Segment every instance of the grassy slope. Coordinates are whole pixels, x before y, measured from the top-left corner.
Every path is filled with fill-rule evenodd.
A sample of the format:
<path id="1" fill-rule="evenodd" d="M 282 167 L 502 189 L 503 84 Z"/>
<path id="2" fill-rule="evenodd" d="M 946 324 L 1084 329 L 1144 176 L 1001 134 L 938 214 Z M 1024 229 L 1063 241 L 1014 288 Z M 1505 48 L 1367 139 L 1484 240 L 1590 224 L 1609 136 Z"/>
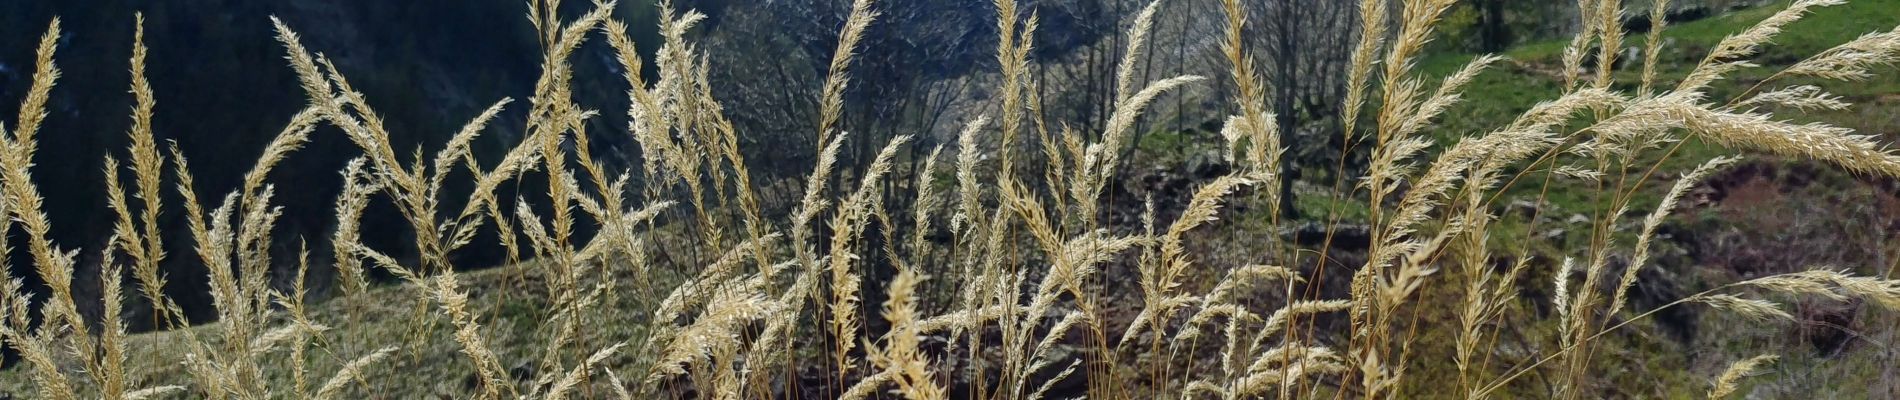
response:
<path id="1" fill-rule="evenodd" d="M 1802 347 L 1788 347 L 1787 328 L 1738 324 L 1725 315 L 1693 317 L 1703 331 L 1688 349 L 1654 328 L 1640 328 L 1597 353 L 1598 381 L 1613 382 L 1629 396 L 1664 398 L 1700 398 L 1709 380 L 1731 361 L 1762 353 L 1785 355 L 1782 363 L 1769 371 L 1772 393 L 1808 393 L 1847 398 L 1878 396 L 1867 383 L 1878 382 L 1887 350 L 1861 350 L 1826 359 Z M 1561 92 L 1560 57 L 1567 40 L 1524 45 L 1504 53 L 1512 61 L 1489 70 L 1467 87 L 1465 103 L 1451 110 L 1436 132 L 1443 146 L 1506 123 L 1538 102 L 1556 98 Z M 1855 0 L 1844 6 L 1823 9 L 1790 27 L 1754 61 L 1764 66 L 1744 71 L 1717 85 L 1710 98 L 1725 100 L 1800 59 L 1871 32 L 1889 30 L 1900 24 L 1900 0 Z M 1561 180 L 1544 186 L 1542 174 L 1529 174 L 1503 201 L 1544 199 L 1546 216 L 1534 231 L 1522 218 L 1506 218 L 1493 232 L 1492 242 L 1510 253 L 1550 259 L 1579 255 L 1587 244 L 1587 226 L 1565 226 L 1562 220 L 1578 214 L 1588 217 L 1599 208 L 1591 187 Z M 1857 105 L 1851 110 L 1807 113 L 1781 112 L 1781 117 L 1801 121 L 1821 121 L 1892 140 L 1900 135 L 1900 73 L 1885 67 L 1871 81 L 1850 83 L 1792 80 L 1775 85 L 1817 84 Z M 1659 86 L 1672 85 L 1690 70 L 1713 45 L 1727 35 L 1741 31 L 1781 9 L 1784 3 L 1671 26 L 1664 32 L 1668 44 L 1659 60 Z M 1677 176 L 1716 156 L 1739 153 L 1690 139 L 1676 155 L 1663 161 L 1657 179 L 1640 189 L 1633 212 L 1646 213 Z M 1803 195 L 1855 198 L 1851 193 L 1864 193 L 1863 184 L 1835 168 L 1821 166 L 1827 184 L 1803 189 Z M 1438 54 L 1420 61 L 1420 69 L 1432 76 L 1445 76 L 1475 57 L 1469 54 Z M 1632 92 L 1640 81 L 1640 66 L 1616 73 L 1619 84 Z M 1687 270 L 1668 272 L 1689 281 L 1674 284 L 1697 286 L 1699 277 L 1727 272 Z M 1740 152 L 1755 162 L 1778 164 L 1809 164 L 1813 162 Z M 1526 382 L 1516 396 L 1546 397 L 1547 382 Z M 1625 46 L 1643 46 L 1644 35 L 1632 33 Z M 1570 230 L 1569 235 L 1545 236 L 1553 227 Z M 1865 324 L 1893 323 L 1890 318 L 1875 316 Z M 1653 151 L 1646 163 L 1654 162 L 1663 151 Z M 1678 214 L 1678 222 L 1699 217 Z M 1531 332 L 1530 337 L 1548 336 L 1549 332 Z M 1531 282 L 1547 282 L 1545 272 Z M 1713 278 L 1732 282 L 1732 275 Z"/>
<path id="2" fill-rule="evenodd" d="M 1560 55 L 1568 41 L 1555 41 L 1524 45 L 1503 53 L 1511 62 L 1483 74 L 1465 90 L 1467 100 L 1452 110 L 1437 130 L 1442 143 L 1448 144 L 1460 136 L 1481 133 L 1506 123 L 1539 102 L 1554 99 L 1560 95 Z M 1854 0 L 1847 5 L 1823 9 L 1789 27 L 1754 60 L 1763 67 L 1741 71 L 1726 82 L 1714 84 L 1710 99 L 1726 99 L 1796 61 L 1867 33 L 1894 29 L 1900 22 L 1900 0 Z M 1672 25 L 1664 33 L 1666 45 L 1659 60 L 1658 86 L 1673 85 L 1700 61 L 1710 47 L 1728 35 L 1742 31 L 1783 8 L 1779 5 L 1746 10 L 1702 20 Z M 1890 69 L 1870 81 L 1845 84 L 1800 79 L 1783 82 L 1779 85 L 1818 84 L 1858 106 L 1853 111 L 1816 113 L 1797 119 L 1822 121 L 1853 128 L 1865 134 L 1889 134 L 1895 130 L 1895 122 L 1885 118 L 1862 118 L 1871 115 L 1883 115 L 1900 108 L 1900 78 Z M 1421 61 L 1418 68 L 1429 76 L 1444 76 L 1459 68 L 1475 56 L 1470 54 L 1436 54 Z M 1665 169 L 1687 170 L 1715 155 L 1730 152 L 1698 143 L 1691 143 L 1682 154 L 1665 164 Z M 1619 86 L 1633 92 L 1640 79 L 1640 69 L 1633 67 L 1616 73 Z M 1645 39 L 1642 34 L 1627 35 L 1626 46 L 1641 47 Z"/>
<path id="3" fill-rule="evenodd" d="M 1447 112 L 1431 132 L 1442 150 L 1463 138 L 1481 135 L 1508 123 L 1537 103 L 1559 98 L 1562 88 L 1560 55 L 1568 43 L 1567 39 L 1520 45 L 1502 54 L 1508 59 L 1492 67 L 1466 86 L 1464 101 Z M 1871 32 L 1890 30 L 1900 23 L 1900 0 L 1855 0 L 1844 6 L 1825 8 L 1792 25 L 1754 61 L 1763 67 L 1740 71 L 1712 88 L 1710 98 L 1726 99 L 1800 59 Z M 1821 121 L 1855 129 L 1862 133 L 1900 139 L 1900 75 L 1889 68 L 1870 81 L 1846 84 L 1800 79 L 1782 81 L 1780 85 L 1817 84 L 1857 106 L 1849 110 L 1782 114 L 1798 121 Z M 1657 86 L 1673 85 L 1699 62 L 1708 49 L 1727 35 L 1740 32 L 1783 8 L 1785 2 L 1669 26 L 1664 33 L 1666 45 L 1659 60 Z M 1560 221 L 1576 214 L 1588 216 L 1597 200 L 1589 188 L 1559 181 L 1545 187 L 1542 174 L 1526 174 L 1502 202 L 1544 200 L 1546 216 Z M 1673 182 L 1674 175 L 1689 171 L 1714 156 L 1737 153 L 1690 138 L 1674 156 L 1662 161 L 1659 176 L 1636 195 L 1636 205 L 1654 204 Z M 1511 251 L 1550 256 L 1586 244 L 1579 238 L 1558 241 L 1528 240 L 1532 226 L 1507 219 L 1496 227 L 1506 240 L 1493 240 Z M 1367 213 L 1361 200 L 1342 203 L 1327 195 L 1297 196 L 1303 215 L 1324 215 L 1336 211 L 1344 221 L 1362 221 Z M 1435 53 L 1418 60 L 1417 72 L 1429 77 L 1447 76 L 1473 59 L 1477 54 Z M 1618 87 L 1632 92 L 1641 79 L 1639 66 L 1616 72 Z M 1642 47 L 1645 41 L 1644 33 L 1626 35 L 1626 47 Z M 1657 151 L 1646 162 L 1655 162 L 1662 152 Z M 1769 160 L 1773 157 L 1751 156 L 1755 160 Z"/>
<path id="4" fill-rule="evenodd" d="M 1489 70 L 1467 86 L 1465 101 L 1448 112 L 1434 132 L 1442 148 L 1456 142 L 1459 138 L 1478 135 L 1505 124 L 1539 102 L 1555 99 L 1561 95 L 1561 53 L 1569 41 L 1554 41 L 1522 45 L 1502 54 L 1509 60 Z M 1710 99 L 1727 99 L 1798 60 L 1871 32 L 1890 30 L 1900 23 L 1900 0 L 1854 0 L 1847 5 L 1823 9 L 1790 27 L 1754 61 L 1763 67 L 1745 70 L 1712 87 Z M 1848 111 L 1784 112 L 1777 115 L 1799 121 L 1819 121 L 1855 129 L 1860 133 L 1893 137 L 1900 134 L 1900 76 L 1888 68 L 1870 81 L 1846 84 L 1805 79 L 1785 80 L 1772 87 L 1815 83 L 1857 105 Z M 1777 4 L 1669 26 L 1658 69 L 1657 86 L 1673 85 L 1699 62 L 1708 49 L 1729 34 L 1740 32 L 1784 7 Z M 1532 201 L 1541 196 L 1563 217 L 1592 210 L 1593 191 L 1583 186 L 1554 181 L 1545 191 L 1541 174 L 1531 174 L 1512 188 L 1511 197 Z M 1692 139 L 1674 156 L 1664 160 L 1658 171 L 1664 179 L 1653 180 L 1637 197 L 1637 205 L 1653 204 L 1670 185 L 1675 174 L 1686 172 L 1714 156 L 1738 153 Z M 1476 56 L 1471 54 L 1434 54 L 1418 62 L 1419 70 L 1429 76 L 1447 76 Z M 1640 66 L 1616 72 L 1618 87 L 1633 92 L 1640 81 Z M 1511 249 L 1548 253 L 1583 243 L 1574 241 L 1558 246 L 1536 249 Z M 1644 34 L 1627 35 L 1626 46 L 1641 48 L 1645 39 Z M 1654 151 L 1646 162 L 1653 162 L 1664 152 Z M 1773 157 L 1742 153 L 1759 160 Z M 1505 230 L 1517 229 L 1521 232 L 1525 228 L 1506 226 Z"/>

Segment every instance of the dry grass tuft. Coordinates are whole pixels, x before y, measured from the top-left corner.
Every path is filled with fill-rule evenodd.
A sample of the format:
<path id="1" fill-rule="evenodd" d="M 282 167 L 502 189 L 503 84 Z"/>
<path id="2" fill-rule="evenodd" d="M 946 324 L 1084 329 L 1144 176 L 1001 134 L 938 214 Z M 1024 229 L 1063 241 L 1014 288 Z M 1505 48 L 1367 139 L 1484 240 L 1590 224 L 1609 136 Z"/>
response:
<path id="1" fill-rule="evenodd" d="M 1730 317 L 1765 323 L 1793 322 L 1792 301 L 1860 302 L 1900 310 L 1900 281 L 1828 267 L 1728 283 L 1626 316 L 1660 230 L 1698 184 L 1737 158 L 1716 158 L 1676 178 L 1659 200 L 1638 196 L 1683 141 L 1696 139 L 1740 150 L 1822 161 L 1852 172 L 1900 178 L 1900 156 L 1870 136 L 1765 110 L 1843 110 L 1854 104 L 1813 81 L 1859 81 L 1900 59 L 1900 33 L 1872 33 L 1807 58 L 1740 92 L 1713 90 L 1797 19 L 1842 0 L 1798 0 L 1759 24 L 1721 41 L 1672 88 L 1660 81 L 1661 24 L 1646 36 L 1640 86 L 1616 84 L 1612 68 L 1585 71 L 1589 54 L 1607 66 L 1621 55 L 1623 6 L 1618 0 L 1580 0 L 1581 30 L 1562 54 L 1564 91 L 1502 125 L 1440 149 L 1432 135 L 1500 56 L 1480 56 L 1434 84 L 1415 67 L 1455 0 L 1364 1 L 1342 106 L 1348 145 L 1370 147 L 1369 165 L 1338 198 L 1366 206 L 1371 239 L 1343 294 L 1320 291 L 1332 259 L 1275 239 L 1231 245 L 1256 250 L 1234 266 L 1199 252 L 1223 218 L 1253 221 L 1242 209 L 1264 209 L 1268 226 L 1282 227 L 1283 143 L 1245 35 L 1249 3 L 1224 0 L 1218 46 L 1236 110 L 1220 129 L 1237 170 L 1199 184 L 1174 219 L 1159 221 L 1152 197 L 1138 227 L 1103 212 L 1150 105 L 1205 80 L 1189 74 L 1148 80 L 1136 71 L 1170 2 L 1151 1 L 1130 21 L 1100 132 L 1048 128 L 1031 60 L 1038 18 L 1015 0 L 997 0 L 996 108 L 969 119 L 954 138 L 952 184 L 937 181 L 946 140 L 928 135 L 876 138 L 847 134 L 842 123 L 851 68 L 881 8 L 871 0 L 853 1 L 818 91 L 814 163 L 787 215 L 774 215 L 747 165 L 746 142 L 711 90 L 710 67 L 689 33 L 706 15 L 660 3 L 662 43 L 634 43 L 611 1 L 596 1 L 570 20 L 557 0 L 531 0 L 528 15 L 543 50 L 541 72 L 526 103 L 523 138 L 497 160 L 482 160 L 473 145 L 514 101 L 505 97 L 472 118 L 430 155 L 393 149 L 389 126 L 338 68 L 281 20 L 271 20 L 309 105 L 287 121 L 233 191 L 200 193 L 182 148 L 160 152 L 142 16 L 133 22 L 130 147 L 102 158 L 114 233 L 99 249 L 102 316 L 84 315 L 74 287 L 79 249 L 54 244 L 32 166 L 58 69 L 52 61 L 61 33 L 55 19 L 40 41 L 32 80 L 12 129 L 0 128 L 0 231 L 20 231 L 0 244 L 0 257 L 24 253 L 40 285 L 0 275 L 0 341 L 18 354 L 38 398 L 348 398 L 385 389 L 437 345 L 459 353 L 462 396 L 478 398 L 772 398 L 793 396 L 1012 399 L 1076 396 L 1099 398 L 1405 398 L 1454 386 L 1418 371 L 1456 367 L 1456 397 L 1506 397 L 1537 380 L 1563 398 L 1592 398 L 1606 337 L 1675 307 L 1699 303 Z M 309 303 L 307 245 L 286 285 L 272 283 L 277 222 L 287 212 L 272 200 L 304 194 L 271 184 L 271 172 L 325 126 L 334 127 L 362 153 L 343 167 L 329 245 L 346 300 L 402 295 L 406 333 L 342 338 L 362 311 L 339 317 Z M 1555 269 L 1524 254 L 1494 254 L 1506 208 L 1494 203 L 1526 175 L 1541 172 L 1592 186 L 1588 246 L 1568 251 Z M 575 101 L 573 56 L 595 32 L 610 46 L 629 87 L 626 131 L 589 131 L 599 112 Z M 160 268 L 167 245 L 183 241 L 203 267 L 219 324 L 189 328 Z M 517 266 L 505 294 L 489 294 L 456 266 L 458 251 L 490 233 Z M 169 359 L 145 360 L 122 320 L 127 296 L 150 304 L 171 335 Z M 372 248 L 362 240 L 365 210 L 381 203 L 402 214 L 402 249 Z M 591 153 L 598 135 L 628 135 L 644 158 L 624 172 Z M 1724 399 L 1774 355 L 1735 362 L 1707 394 Z M 178 191 L 188 236 L 164 238 L 165 186 Z M 168 365 L 185 378 L 146 380 L 140 363 Z M 532 316 L 485 313 L 504 301 L 529 301 Z M 472 188 L 462 209 L 444 209 L 446 186 Z M 851 148 L 878 149 L 861 168 L 837 164 Z M 376 288 L 370 267 L 402 279 L 401 290 Z M 532 180 L 533 199 L 496 194 Z M 662 264 L 656 253 L 719 254 Z M 1520 298 L 1526 286 L 1547 286 L 1551 298 Z M 1442 307 L 1457 324 L 1420 323 Z M 1636 233 L 1624 219 L 1635 210 L 1648 210 Z M 643 59 L 638 45 L 657 46 L 654 59 Z M 1128 270 L 1134 285 L 1113 281 Z"/>

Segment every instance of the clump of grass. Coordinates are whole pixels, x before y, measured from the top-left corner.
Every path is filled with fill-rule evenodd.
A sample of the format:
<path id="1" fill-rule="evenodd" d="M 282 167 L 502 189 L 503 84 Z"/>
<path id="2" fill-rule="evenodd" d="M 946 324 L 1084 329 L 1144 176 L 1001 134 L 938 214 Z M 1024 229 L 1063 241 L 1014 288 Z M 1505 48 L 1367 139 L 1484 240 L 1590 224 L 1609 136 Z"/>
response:
<path id="1" fill-rule="evenodd" d="M 308 312 L 304 255 L 288 288 L 269 284 L 273 227 L 280 214 L 269 172 L 324 124 L 336 127 L 364 153 L 344 167 L 332 243 L 344 293 L 368 292 L 367 268 L 381 268 L 415 288 L 419 321 L 446 320 L 480 399 L 589 397 L 599 385 L 619 398 L 700 397 L 731 399 L 785 396 L 818 384 L 826 397 L 863 398 L 888 393 L 907 398 L 1041 399 L 1073 377 L 1085 378 L 1093 398 L 1406 397 L 1414 386 L 1450 387 L 1409 374 L 1427 363 L 1455 365 L 1458 397 L 1500 397 L 1533 374 L 1555 383 L 1562 397 L 1591 397 L 1595 352 L 1606 336 L 1669 308 L 1697 304 L 1750 320 L 1792 321 L 1775 295 L 1900 307 L 1900 282 L 1823 268 L 1726 284 L 1623 317 L 1658 230 L 1690 188 L 1734 159 L 1720 158 L 1687 172 L 1653 205 L 1636 196 L 1663 164 L 1645 155 L 1667 148 L 1664 161 L 1691 137 L 1744 150 L 1826 161 L 1851 171 L 1900 177 L 1900 156 L 1843 128 L 1785 122 L 1759 105 L 1835 110 L 1849 105 L 1817 85 L 1782 85 L 1780 77 L 1862 80 L 1900 54 L 1893 32 L 1867 35 L 1811 57 L 1728 99 L 1710 98 L 1711 86 L 1739 70 L 1789 23 L 1839 0 L 1802 0 L 1723 42 L 1670 89 L 1656 77 L 1660 32 L 1647 35 L 1641 86 L 1624 92 L 1609 68 L 1586 72 L 1585 53 L 1611 65 L 1623 43 L 1619 0 L 1581 0 L 1583 28 L 1564 51 L 1564 92 L 1508 123 L 1435 152 L 1429 130 L 1464 98 L 1464 87 L 1502 58 L 1482 55 L 1431 87 L 1414 66 L 1452 0 L 1407 1 L 1389 22 L 1387 1 L 1363 0 L 1361 36 L 1353 48 L 1343 123 L 1352 145 L 1371 146 L 1371 164 L 1346 199 L 1363 193 L 1372 242 L 1342 298 L 1323 298 L 1313 289 L 1326 274 L 1303 270 L 1298 252 L 1286 243 L 1246 243 L 1266 250 L 1245 266 L 1209 266 L 1188 247 L 1233 203 L 1266 206 L 1278 226 L 1281 145 L 1252 58 L 1242 46 L 1247 4 L 1225 0 L 1222 50 L 1239 110 L 1222 128 L 1230 157 L 1246 167 L 1198 186 L 1174 221 L 1157 222 L 1152 201 L 1139 227 L 1111 226 L 1100 204 L 1140 116 L 1151 102 L 1202 79 L 1184 75 L 1140 83 L 1132 72 L 1163 2 L 1146 5 L 1130 25 L 1108 124 L 1093 141 L 1068 129 L 1050 134 L 1027 68 L 1037 22 L 1011 0 L 997 0 L 999 110 L 967 120 L 954 149 L 954 195 L 931 185 L 943 145 L 927 153 L 910 210 L 884 200 L 910 136 L 888 140 L 849 187 L 831 187 L 841 146 L 855 138 L 839 129 L 850 64 L 878 11 L 871 0 L 854 1 L 818 98 L 817 160 L 791 213 L 782 221 L 766 219 L 735 130 L 711 91 L 706 66 L 685 33 L 705 16 L 663 3 L 657 81 L 639 75 L 644 61 L 607 1 L 568 21 L 556 0 L 534 0 L 529 15 L 545 52 L 520 143 L 488 167 L 469 147 L 511 100 L 502 98 L 455 133 L 432 158 L 398 156 L 382 119 L 329 59 L 307 50 L 289 25 L 272 20 L 310 105 L 290 119 L 236 189 L 207 210 L 181 148 L 160 153 L 152 126 L 157 100 L 145 75 L 142 17 L 131 55 L 134 98 L 128 161 L 105 157 L 115 234 L 101 250 L 104 315 L 96 326 L 79 313 L 72 287 L 76 253 L 52 242 L 31 167 L 56 69 L 57 19 L 41 41 L 34 79 L 13 129 L 0 132 L 0 232 L 17 225 L 47 298 L 36 302 L 21 279 L 4 276 L 0 338 L 24 359 L 41 398 L 137 399 L 172 394 L 216 398 L 337 398 L 358 384 L 376 388 L 376 364 L 422 349 L 417 336 L 393 339 L 342 364 L 318 385 L 307 356 L 333 330 Z M 1537 170 L 1590 184 L 1598 198 L 1587 247 L 1550 273 L 1557 319 L 1516 318 L 1520 283 L 1537 268 L 1522 254 L 1506 268 L 1491 267 L 1498 195 Z M 179 358 L 190 378 L 135 390 L 126 368 L 121 254 L 143 298 L 171 328 L 186 322 L 158 269 L 166 240 L 188 240 L 206 271 L 220 324 L 212 338 L 186 330 Z M 538 352 L 513 361 L 497 348 L 450 256 L 490 225 L 510 260 L 533 257 L 551 308 L 537 330 Z M 587 121 L 598 113 L 572 101 L 570 57 L 595 32 L 613 48 L 629 85 L 628 134 L 643 152 L 643 188 L 630 188 L 634 171 L 611 171 L 592 155 Z M 656 279 L 647 254 L 656 226 L 694 226 L 691 240 L 723 254 L 671 284 Z M 413 265 L 358 242 L 363 208 L 385 200 L 401 213 L 413 235 Z M 1512 362 L 1497 361 L 1499 330 L 1539 321 L 1556 333 L 1555 349 Z M 191 237 L 162 239 L 158 224 L 168 159 Z M 895 268 L 879 311 L 889 330 L 867 330 L 865 271 L 881 265 Z M 584 332 L 606 312 L 651 315 L 638 337 L 597 338 Z M 545 204 L 498 198 L 500 186 L 537 173 L 546 180 Z M 443 186 L 456 170 L 468 171 L 474 192 L 462 210 L 442 210 Z M 1726 397 L 1770 355 L 1739 362 L 1717 380 L 1709 397 Z M 1022 175 L 1017 154 L 1029 129 L 1044 151 L 1045 176 Z M 607 309 L 611 279 L 637 280 L 640 310 Z M 1447 307 L 1459 322 L 1442 335 L 1421 335 L 1417 312 Z M 1121 262 L 1137 273 L 1137 292 L 1117 297 L 1104 271 Z M 1413 349 L 1430 337 L 1452 338 L 1453 360 L 1419 359 Z M 1106 302 L 1139 296 L 1135 317 L 1119 322 Z M 1620 238 L 1626 214 L 1650 208 L 1632 242 Z M 931 279 L 958 287 L 955 300 L 923 295 Z M 1611 257 L 1634 252 L 1631 266 L 1612 274 Z M 509 365 L 532 365 L 544 375 L 516 377 Z M 1339 332 L 1319 331 L 1337 313 L 1346 321 Z M 118 182 L 121 164 L 133 173 L 131 192 Z M 264 370 L 287 352 L 290 371 Z M 1451 293 L 1457 304 L 1431 304 L 1433 293 Z M 882 247 L 865 245 L 874 227 Z"/>

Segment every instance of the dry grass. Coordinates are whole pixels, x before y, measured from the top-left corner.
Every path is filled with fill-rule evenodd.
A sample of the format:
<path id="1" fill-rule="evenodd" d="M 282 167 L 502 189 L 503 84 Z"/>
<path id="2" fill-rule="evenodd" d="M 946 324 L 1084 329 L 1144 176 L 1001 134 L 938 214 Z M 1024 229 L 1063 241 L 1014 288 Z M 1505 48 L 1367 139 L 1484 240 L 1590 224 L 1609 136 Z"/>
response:
<path id="1" fill-rule="evenodd" d="M 1221 130 L 1242 169 L 1200 185 L 1174 221 L 1114 227 L 1100 210 L 1137 120 L 1152 101 L 1202 79 L 1186 75 L 1139 83 L 1132 72 L 1162 1 L 1151 2 L 1131 24 L 1111 116 L 1099 137 L 1047 131 L 1026 68 L 1037 20 L 1011 0 L 997 0 L 999 84 L 994 117 L 978 116 L 957 138 L 954 195 L 931 185 L 942 146 L 920 160 L 899 160 L 913 138 L 895 137 L 850 181 L 833 172 L 840 147 L 855 138 L 838 129 L 844 91 L 859 41 L 878 15 L 874 1 L 855 1 L 820 93 L 816 140 L 821 150 L 795 211 L 781 222 L 766 219 L 735 130 L 709 89 L 703 60 L 685 34 L 704 15 L 662 4 L 664 44 L 634 44 L 606 1 L 570 21 L 561 17 L 559 0 L 535 0 L 529 11 L 546 54 L 527 110 L 526 137 L 499 161 L 478 160 L 470 144 L 511 101 L 503 98 L 458 131 L 428 160 L 393 149 L 382 118 L 326 58 L 305 48 L 292 28 L 277 20 L 277 35 L 310 103 L 272 141 L 236 191 L 201 198 L 182 148 L 161 154 L 152 124 L 158 97 L 145 77 L 142 18 L 131 56 L 133 107 L 128 158 L 105 158 L 115 232 L 102 249 L 105 316 L 96 324 L 80 314 L 72 288 L 77 252 L 53 243 L 32 173 L 38 132 L 56 79 L 57 20 L 41 42 L 34 80 L 12 129 L 0 128 L 0 231 L 17 225 L 42 289 L 6 276 L 0 339 L 20 355 L 40 398 L 345 398 L 364 393 L 482 398 L 655 397 L 766 398 L 788 396 L 1019 399 L 1085 395 L 1092 398 L 1402 398 L 1421 385 L 1466 398 L 1502 397 L 1531 376 L 1557 384 L 1556 397 L 1590 399 L 1602 339 L 1665 309 L 1700 304 L 1743 319 L 1788 322 L 1787 299 L 1863 302 L 1900 309 L 1900 282 L 1823 268 L 1726 284 L 1648 310 L 1625 310 L 1658 228 L 1689 190 L 1732 159 L 1713 160 L 1676 181 L 1661 202 L 1640 205 L 1637 195 L 1660 166 L 1642 155 L 1674 148 L 1692 136 L 1741 150 L 1821 160 L 1855 172 L 1900 177 L 1900 156 L 1842 127 L 1787 122 L 1757 105 L 1839 109 L 1850 105 L 1815 85 L 1783 85 L 1778 77 L 1862 80 L 1900 53 L 1900 35 L 1879 32 L 1816 55 L 1729 99 L 1709 99 L 1709 86 L 1740 69 L 1787 24 L 1840 0 L 1800 0 L 1759 25 L 1724 40 L 1673 89 L 1654 82 L 1659 35 L 1648 35 L 1640 89 L 1624 92 L 1609 69 L 1586 73 L 1585 53 L 1610 64 L 1623 43 L 1618 0 L 1582 0 L 1583 30 L 1565 51 L 1566 92 L 1506 125 L 1435 152 L 1426 133 L 1462 100 L 1461 88 L 1501 58 L 1479 57 L 1434 85 L 1412 69 L 1452 0 L 1404 1 L 1395 21 L 1371 12 L 1354 53 L 1347 99 L 1351 145 L 1371 147 L 1371 164 L 1355 190 L 1370 210 L 1371 244 L 1342 298 L 1325 298 L 1288 243 L 1237 244 L 1265 249 L 1247 266 L 1206 265 L 1187 246 L 1236 202 L 1278 211 L 1280 141 L 1251 57 L 1242 46 L 1245 2 L 1225 0 L 1225 55 L 1239 111 Z M 322 125 L 337 127 L 363 154 L 344 169 L 332 241 L 345 297 L 322 305 L 305 305 L 304 259 L 289 288 L 269 284 L 273 226 L 282 212 L 268 173 Z M 1495 196 L 1535 170 L 1573 178 L 1607 201 L 1592 215 L 1589 246 L 1552 272 L 1555 295 L 1547 305 L 1517 296 L 1534 263 L 1518 254 L 1508 268 L 1494 268 L 1488 234 L 1502 212 Z M 609 171 L 592 156 L 585 122 L 598 114 L 569 96 L 574 49 L 597 34 L 616 50 L 629 88 L 628 131 L 642 151 L 645 188 L 628 188 L 635 171 Z M 188 328 L 158 269 L 166 241 L 188 240 L 209 276 L 219 324 Z M 450 255 L 491 230 L 509 255 L 534 259 L 506 272 L 520 298 L 481 292 L 501 274 L 460 275 Z M 394 205 L 413 234 L 413 263 L 357 242 L 363 209 L 376 201 Z M 125 265 L 142 299 L 156 306 L 172 332 L 128 340 L 121 321 Z M 1548 329 L 1555 346 L 1510 363 L 1495 358 L 1502 329 Z M 655 246 L 696 246 L 724 257 L 676 276 L 650 264 Z M 169 183 L 180 192 L 191 237 L 161 238 L 159 192 Z M 896 163 L 923 163 L 913 208 L 884 203 Z M 872 332 L 864 296 L 867 269 L 893 267 L 879 312 L 889 329 Z M 529 177 L 545 178 L 546 203 L 496 198 L 497 187 Z M 474 193 L 462 210 L 442 209 L 442 187 L 457 170 L 468 172 Z M 1710 398 L 1726 397 L 1771 355 L 1739 362 L 1716 380 Z M 1139 274 L 1137 294 L 1113 296 L 1104 271 L 1122 262 Z M 1027 136 L 1045 151 L 1046 177 L 1020 175 Z M 1455 360 L 1419 358 L 1423 338 L 1451 338 Z M 1423 365 L 1455 365 L 1458 383 L 1415 381 Z M 657 45 L 658 81 L 646 82 L 637 45 Z M 1425 327 L 1416 318 L 1424 308 L 1448 309 L 1458 324 Z M 418 321 L 385 333 L 351 328 L 370 318 Z M 400 288 L 371 288 L 367 268 L 379 268 L 406 281 Z M 1113 319 L 1110 300 L 1140 297 L 1133 320 Z M 1632 241 L 1619 234 L 1629 213 L 1649 209 Z M 931 281 L 957 289 L 950 300 L 924 294 Z M 1558 319 L 1528 319 L 1535 306 L 1549 306 Z M 1631 265 L 1616 274 L 1611 259 L 1634 252 Z M 129 192 L 116 179 L 123 164 L 135 178 Z M 1086 379 L 1086 388 L 1054 392 L 1070 379 Z M 1360 10 L 1384 10 L 1388 2 L 1364 0 Z M 508 303 L 534 312 L 499 312 Z"/>

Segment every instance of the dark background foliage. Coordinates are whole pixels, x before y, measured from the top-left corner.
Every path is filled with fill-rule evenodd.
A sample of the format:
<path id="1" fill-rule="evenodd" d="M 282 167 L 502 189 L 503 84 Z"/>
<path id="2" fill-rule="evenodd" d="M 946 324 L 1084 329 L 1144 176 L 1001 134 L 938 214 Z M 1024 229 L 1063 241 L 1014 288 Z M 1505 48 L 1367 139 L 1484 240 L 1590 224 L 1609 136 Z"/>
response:
<path id="1" fill-rule="evenodd" d="M 79 2 L 8 2 L 0 5 L 0 99 L 0 114 L 13 118 L 32 78 L 35 45 L 55 16 L 62 19 L 56 63 L 64 73 L 53 92 L 34 172 L 53 222 L 52 236 L 62 248 L 83 248 L 78 286 L 96 291 L 99 251 L 110 232 L 114 216 L 105 206 L 103 156 L 125 157 L 132 104 L 128 67 L 136 11 L 143 11 L 149 57 L 146 71 L 158 99 L 154 130 L 161 141 L 175 142 L 189 159 L 201 199 L 210 208 L 237 186 L 264 147 L 307 102 L 268 18 L 277 15 L 303 36 L 306 47 L 328 55 L 387 121 L 395 147 L 432 152 L 466 121 L 505 96 L 518 100 L 477 142 L 478 154 L 491 161 L 520 139 L 521 114 L 539 69 L 538 47 L 522 1 L 364 1 L 360 2 L 197 0 L 175 1 L 104 0 Z M 361 152 L 332 127 L 315 132 L 312 142 L 286 160 L 270 176 L 279 193 L 274 202 L 285 209 L 275 234 L 278 263 L 289 269 L 301 238 L 309 243 L 314 267 L 312 285 L 329 283 L 327 237 L 334 223 L 331 204 L 341 187 L 340 167 Z M 168 159 L 162 226 L 168 237 L 165 270 L 172 283 L 169 295 L 179 299 L 194 319 L 211 318 L 203 272 L 191 250 Z M 602 45 L 589 47 L 576 64 L 586 83 L 576 85 L 579 101 L 609 110 L 625 110 L 624 89 L 609 51 Z M 393 209 L 378 204 L 364 220 L 364 241 L 380 249 L 406 249 L 409 241 Z M 637 29 L 635 38 L 647 52 L 657 41 L 650 7 L 621 7 L 619 16 Z M 472 258 L 460 265 L 489 266 L 500 261 L 498 248 L 474 247 L 457 255 Z M 594 123 L 601 130 L 624 125 L 624 112 L 605 112 Z M 618 136 L 604 135 L 595 147 L 624 148 Z M 32 277 L 29 264 L 13 262 L 13 277 Z M 588 2 L 569 2 L 576 13 Z M 612 157 L 622 152 L 597 150 Z M 23 252 L 9 258 L 25 260 Z"/>

